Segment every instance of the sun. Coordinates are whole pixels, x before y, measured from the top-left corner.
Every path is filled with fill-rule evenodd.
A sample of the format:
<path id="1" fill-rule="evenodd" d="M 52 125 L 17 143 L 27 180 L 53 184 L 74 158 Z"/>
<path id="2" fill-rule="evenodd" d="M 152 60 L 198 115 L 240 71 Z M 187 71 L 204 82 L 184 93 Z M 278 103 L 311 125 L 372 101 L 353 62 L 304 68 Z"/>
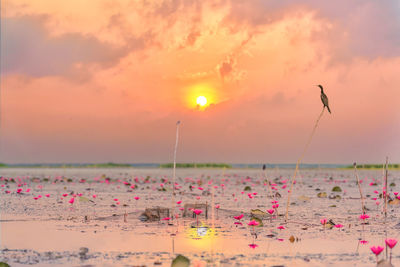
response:
<path id="1" fill-rule="evenodd" d="M 204 106 L 207 104 L 207 98 L 204 96 L 198 96 L 196 100 L 196 102 L 198 105 L 203 107 Z"/>

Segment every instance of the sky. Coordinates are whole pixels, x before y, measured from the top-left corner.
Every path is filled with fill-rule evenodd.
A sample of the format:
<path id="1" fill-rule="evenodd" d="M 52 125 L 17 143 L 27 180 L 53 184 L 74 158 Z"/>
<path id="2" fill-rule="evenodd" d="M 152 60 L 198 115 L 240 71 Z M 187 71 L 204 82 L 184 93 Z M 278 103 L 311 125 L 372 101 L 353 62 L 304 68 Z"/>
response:
<path id="1" fill-rule="evenodd" d="M 8 163 L 153 162 L 172 162 L 175 141 L 176 121 L 181 120 L 177 162 L 276 163 L 294 163 L 300 157 L 322 108 L 318 83 L 324 86 L 332 113 L 324 112 L 302 162 L 311 163 L 382 163 L 387 155 L 390 162 L 400 162 L 400 0 L 340 0 L 332 1 L 310 0 L 156 0 L 108 1 L 1 0 L 1 98 L 0 161 Z M 195 104 L 197 96 L 205 96 L 208 102 L 203 108 Z"/>

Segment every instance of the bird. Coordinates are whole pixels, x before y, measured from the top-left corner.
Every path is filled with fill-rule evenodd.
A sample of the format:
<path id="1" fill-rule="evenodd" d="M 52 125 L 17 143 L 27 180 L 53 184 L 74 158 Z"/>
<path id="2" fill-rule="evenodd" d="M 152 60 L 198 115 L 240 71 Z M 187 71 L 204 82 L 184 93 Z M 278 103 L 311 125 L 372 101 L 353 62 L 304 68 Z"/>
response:
<path id="1" fill-rule="evenodd" d="M 331 113 L 328 102 L 328 98 L 324 92 L 323 89 L 322 85 L 317 85 L 321 90 L 321 100 L 324 106 L 325 107 L 326 107 L 329 112 L 330 113 Z"/>

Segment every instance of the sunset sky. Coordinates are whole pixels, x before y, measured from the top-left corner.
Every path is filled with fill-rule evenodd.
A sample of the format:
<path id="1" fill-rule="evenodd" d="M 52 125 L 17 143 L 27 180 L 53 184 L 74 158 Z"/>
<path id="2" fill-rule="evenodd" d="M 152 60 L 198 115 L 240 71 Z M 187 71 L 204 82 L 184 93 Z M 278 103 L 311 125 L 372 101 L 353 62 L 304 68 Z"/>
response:
<path id="1" fill-rule="evenodd" d="M 178 157 L 178 162 L 277 163 L 294 163 L 300 155 L 322 108 L 318 84 L 322 84 L 329 98 L 332 114 L 325 112 L 303 161 L 310 163 L 383 162 L 387 155 L 391 162 L 400 162 L 400 0 L 340 0 L 332 1 L 310 0 L 297 1 L 275 0 L 139 0 L 135 1 L 29 0 L 1 0 L 1 98 L 0 161 L 8 163 L 103 162 L 172 162 L 176 120 L 182 120 Z M 207 106 L 200 108 L 195 105 L 197 96 L 207 97 Z"/>

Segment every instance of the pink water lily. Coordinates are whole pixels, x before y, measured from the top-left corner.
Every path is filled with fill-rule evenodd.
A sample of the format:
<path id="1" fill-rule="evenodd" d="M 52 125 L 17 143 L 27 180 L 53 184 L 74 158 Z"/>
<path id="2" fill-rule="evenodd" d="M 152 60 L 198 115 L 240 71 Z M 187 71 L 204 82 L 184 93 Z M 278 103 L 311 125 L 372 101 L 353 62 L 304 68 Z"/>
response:
<path id="1" fill-rule="evenodd" d="M 359 218 L 362 220 L 366 220 L 366 219 L 370 218 L 370 216 L 366 214 L 361 214 Z"/>
<path id="2" fill-rule="evenodd" d="M 196 222 L 198 228 L 198 214 L 199 216 L 202 212 L 202 210 L 197 209 L 193 209 L 193 213 L 197 214 L 196 215 Z"/>
<path id="3" fill-rule="evenodd" d="M 391 264 L 392 256 L 392 250 L 395 246 L 397 244 L 397 240 L 395 239 L 386 239 L 385 241 L 386 245 L 390 248 L 390 262 Z"/>
<path id="4" fill-rule="evenodd" d="M 275 211 L 274 209 L 268 209 L 267 212 L 272 215 Z"/>
<path id="5" fill-rule="evenodd" d="M 196 215 L 200 215 L 203 211 L 198 209 L 194 209 L 193 211 Z"/>
<path id="6" fill-rule="evenodd" d="M 390 249 L 393 249 L 397 243 L 397 240 L 395 239 L 386 239 L 385 242 Z"/>
<path id="7" fill-rule="evenodd" d="M 252 227 L 257 226 L 260 225 L 258 224 L 260 223 L 254 220 L 251 221 L 247 224 L 250 226 L 254 226 Z"/>
<path id="8" fill-rule="evenodd" d="M 235 219 L 238 220 L 240 220 L 245 216 L 242 214 L 238 216 L 234 216 Z"/>
<path id="9" fill-rule="evenodd" d="M 256 244 L 249 244 L 249 247 L 253 249 L 257 248 L 259 246 Z"/>
<path id="10" fill-rule="evenodd" d="M 374 246 L 370 247 L 371 251 L 376 255 L 377 264 L 378 262 L 378 256 L 384 249 L 383 247 L 379 246 Z"/>

